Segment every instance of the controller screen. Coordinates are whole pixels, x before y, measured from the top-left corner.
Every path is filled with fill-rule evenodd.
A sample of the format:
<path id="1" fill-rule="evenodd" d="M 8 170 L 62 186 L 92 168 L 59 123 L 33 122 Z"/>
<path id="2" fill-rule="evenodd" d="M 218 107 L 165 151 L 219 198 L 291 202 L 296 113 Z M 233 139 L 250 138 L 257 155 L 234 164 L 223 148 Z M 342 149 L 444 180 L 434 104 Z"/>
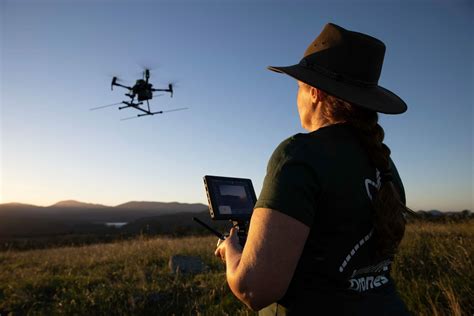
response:
<path id="1" fill-rule="evenodd" d="M 253 210 L 254 202 L 251 197 L 250 188 L 246 184 L 240 183 L 230 183 L 223 181 L 219 181 L 215 183 L 215 196 L 219 212 L 221 215 L 242 214 L 251 214 Z"/>

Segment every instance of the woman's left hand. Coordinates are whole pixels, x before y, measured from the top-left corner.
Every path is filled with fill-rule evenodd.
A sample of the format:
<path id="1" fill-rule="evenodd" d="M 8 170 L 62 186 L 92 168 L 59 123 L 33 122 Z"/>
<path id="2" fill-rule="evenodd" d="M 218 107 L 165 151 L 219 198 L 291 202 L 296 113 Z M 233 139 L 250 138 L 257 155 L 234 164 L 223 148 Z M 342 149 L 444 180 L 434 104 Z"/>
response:
<path id="1" fill-rule="evenodd" d="M 231 252 L 240 252 L 242 251 L 242 247 L 240 245 L 238 236 L 237 232 L 239 231 L 235 228 L 232 228 L 228 237 L 224 240 L 219 239 L 217 243 L 217 248 L 215 252 L 215 256 L 220 257 L 223 262 L 227 261 L 226 260 L 226 253 Z"/>

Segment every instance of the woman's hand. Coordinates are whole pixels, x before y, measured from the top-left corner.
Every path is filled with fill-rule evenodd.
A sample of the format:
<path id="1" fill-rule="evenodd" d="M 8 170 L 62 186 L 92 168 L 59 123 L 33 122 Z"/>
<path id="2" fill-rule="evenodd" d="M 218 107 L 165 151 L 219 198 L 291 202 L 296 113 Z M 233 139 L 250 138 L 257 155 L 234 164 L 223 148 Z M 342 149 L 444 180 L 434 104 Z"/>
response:
<path id="1" fill-rule="evenodd" d="M 239 231 L 235 228 L 232 228 L 228 237 L 224 240 L 219 239 L 217 243 L 217 248 L 215 252 L 215 256 L 220 257 L 223 262 L 226 262 L 226 254 L 232 253 L 233 254 L 242 252 L 242 248 L 240 245 L 238 236 L 237 232 Z"/>

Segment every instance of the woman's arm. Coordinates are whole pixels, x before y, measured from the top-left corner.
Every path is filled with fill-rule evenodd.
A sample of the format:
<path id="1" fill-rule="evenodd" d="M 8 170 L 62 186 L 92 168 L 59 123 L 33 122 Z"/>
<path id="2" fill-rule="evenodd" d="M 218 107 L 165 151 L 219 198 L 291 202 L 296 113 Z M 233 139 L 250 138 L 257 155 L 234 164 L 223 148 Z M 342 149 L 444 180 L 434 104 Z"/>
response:
<path id="1" fill-rule="evenodd" d="M 275 302 L 285 294 L 291 280 L 305 244 L 310 228 L 299 221 L 280 212 L 266 208 L 256 208 L 253 213 L 250 224 L 246 245 L 242 251 L 238 243 L 237 232 L 233 230 L 230 237 L 218 247 L 215 254 L 225 260 L 227 280 L 232 291 L 240 300 L 253 310 L 258 310 Z"/>

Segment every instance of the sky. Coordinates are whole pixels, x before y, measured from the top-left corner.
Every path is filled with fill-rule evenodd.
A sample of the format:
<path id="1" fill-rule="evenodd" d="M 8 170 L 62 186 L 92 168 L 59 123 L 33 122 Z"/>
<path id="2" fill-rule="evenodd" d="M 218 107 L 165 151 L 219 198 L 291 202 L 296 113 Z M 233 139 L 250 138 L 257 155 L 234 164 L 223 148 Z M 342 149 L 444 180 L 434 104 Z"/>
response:
<path id="1" fill-rule="evenodd" d="M 116 205 L 133 200 L 193 203 L 206 203 L 203 175 L 216 175 L 251 179 L 258 197 L 269 157 L 280 142 L 294 134 L 307 132 L 301 128 L 296 105 L 297 82 L 287 76 L 271 72 L 265 67 L 291 65 L 299 62 L 305 50 L 328 22 L 381 39 L 388 47 L 379 84 L 400 96 L 408 105 L 408 111 L 400 115 L 380 115 L 380 123 L 386 134 L 385 140 L 405 186 L 408 206 L 416 210 L 438 209 L 448 211 L 474 209 L 473 186 L 473 59 L 474 7 L 472 1 L 297 1 L 18 1 L 0 0 L 0 203 L 17 202 L 46 206 L 61 200 L 73 199 L 85 202 Z M 151 100 L 152 110 L 167 110 L 185 107 L 190 109 L 125 121 L 119 119 L 137 114 L 131 109 L 119 110 L 113 107 L 90 111 L 94 107 L 127 100 L 122 89 L 110 90 L 110 81 L 115 74 L 131 85 L 140 78 L 143 67 L 151 67 L 151 81 L 157 88 L 176 83 L 174 96 L 165 95 Z"/>

